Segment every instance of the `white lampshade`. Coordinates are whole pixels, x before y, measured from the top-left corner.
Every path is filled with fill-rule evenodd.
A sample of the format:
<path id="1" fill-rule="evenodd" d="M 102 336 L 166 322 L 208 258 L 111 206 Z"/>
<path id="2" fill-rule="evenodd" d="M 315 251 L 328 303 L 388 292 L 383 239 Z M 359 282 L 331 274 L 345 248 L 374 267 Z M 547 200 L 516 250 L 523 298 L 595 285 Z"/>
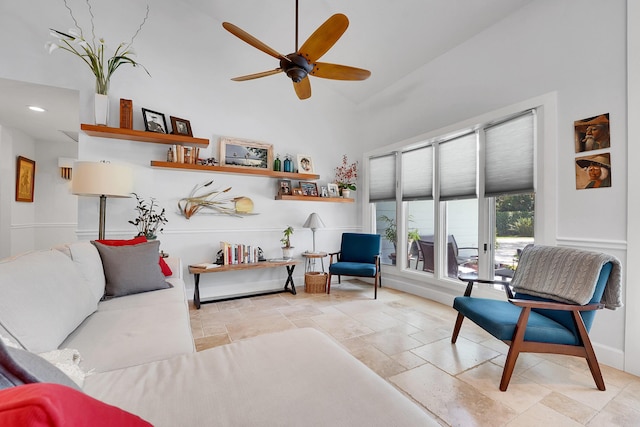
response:
<path id="1" fill-rule="evenodd" d="M 74 163 L 71 190 L 73 194 L 85 196 L 129 197 L 133 189 L 133 174 L 131 168 L 127 166 L 105 162 L 97 162 L 79 161 Z"/>
<path id="2" fill-rule="evenodd" d="M 325 225 L 317 213 L 312 213 L 307 219 L 303 226 L 305 228 L 310 228 L 313 230 L 320 228 L 325 228 Z"/>
<path id="3" fill-rule="evenodd" d="M 309 228 L 312 230 L 313 238 L 313 253 L 316 253 L 315 234 L 316 229 L 321 228 L 325 228 L 325 225 L 317 213 L 312 213 L 307 219 L 303 226 L 305 228 Z"/>

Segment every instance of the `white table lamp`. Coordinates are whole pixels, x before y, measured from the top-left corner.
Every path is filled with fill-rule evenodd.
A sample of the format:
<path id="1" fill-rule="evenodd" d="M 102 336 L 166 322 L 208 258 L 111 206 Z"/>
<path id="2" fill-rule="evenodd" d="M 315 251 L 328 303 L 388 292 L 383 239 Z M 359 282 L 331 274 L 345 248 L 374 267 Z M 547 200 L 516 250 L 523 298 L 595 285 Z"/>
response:
<path id="1" fill-rule="evenodd" d="M 316 229 L 321 228 L 325 228 L 325 225 L 317 213 L 311 213 L 302 227 L 307 228 L 311 228 L 313 235 L 313 253 L 317 252 L 316 251 L 315 238 L 315 233 Z"/>
<path id="2" fill-rule="evenodd" d="M 83 196 L 100 196 L 100 211 L 98 237 L 100 239 L 104 239 L 105 233 L 106 197 L 131 197 L 131 193 L 133 189 L 133 175 L 130 167 L 123 165 L 113 164 L 105 161 L 97 162 L 80 161 L 74 163 L 71 190 L 72 194 Z"/>

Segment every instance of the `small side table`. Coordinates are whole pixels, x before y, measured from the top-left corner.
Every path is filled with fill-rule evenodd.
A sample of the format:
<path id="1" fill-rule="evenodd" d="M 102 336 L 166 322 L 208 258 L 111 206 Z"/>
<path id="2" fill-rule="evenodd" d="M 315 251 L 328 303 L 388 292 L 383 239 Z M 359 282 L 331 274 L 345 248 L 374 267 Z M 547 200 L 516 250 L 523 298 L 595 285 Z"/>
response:
<path id="1" fill-rule="evenodd" d="M 324 270 L 323 258 L 329 255 L 325 252 L 317 252 L 313 253 L 305 252 L 301 254 L 305 259 L 305 293 L 326 293 L 326 284 L 328 275 Z M 315 272 L 316 263 L 316 259 L 320 259 L 322 272 Z"/>
<path id="2" fill-rule="evenodd" d="M 308 252 L 303 252 L 302 255 L 305 259 L 305 273 L 311 272 L 315 271 L 315 267 L 316 259 L 320 259 L 321 263 L 321 272 L 323 273 L 325 272 L 324 267 L 324 261 L 323 263 L 324 258 L 328 256 L 328 253 L 324 252 L 314 252 L 316 253 Z"/>

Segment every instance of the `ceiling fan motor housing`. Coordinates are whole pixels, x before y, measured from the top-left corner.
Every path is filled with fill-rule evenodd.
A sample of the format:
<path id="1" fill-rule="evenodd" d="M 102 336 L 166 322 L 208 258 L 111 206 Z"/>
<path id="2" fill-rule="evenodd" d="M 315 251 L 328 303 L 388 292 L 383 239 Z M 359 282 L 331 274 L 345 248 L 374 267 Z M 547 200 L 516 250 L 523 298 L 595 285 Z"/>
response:
<path id="1" fill-rule="evenodd" d="M 313 64 L 310 64 L 303 56 L 296 53 L 291 53 L 293 54 L 286 55 L 286 59 L 280 59 L 280 67 L 283 69 L 287 76 L 293 80 L 293 82 L 298 83 L 307 76 L 309 72 L 313 71 Z"/>

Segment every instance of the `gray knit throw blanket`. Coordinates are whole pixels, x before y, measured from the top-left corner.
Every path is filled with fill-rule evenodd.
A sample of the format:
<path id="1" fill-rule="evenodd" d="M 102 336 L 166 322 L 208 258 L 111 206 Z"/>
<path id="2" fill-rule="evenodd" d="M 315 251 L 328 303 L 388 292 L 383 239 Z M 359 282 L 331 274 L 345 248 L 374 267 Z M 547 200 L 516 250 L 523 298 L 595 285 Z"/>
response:
<path id="1" fill-rule="evenodd" d="M 601 302 L 609 309 L 615 309 L 622 306 L 621 297 L 621 263 L 616 257 L 606 254 L 570 248 L 535 245 L 528 245 L 522 251 L 517 268 L 512 281 L 512 286 L 516 292 L 573 304 L 585 305 L 591 300 L 602 266 L 608 262 L 612 262 L 613 267 L 607 282 Z"/>

